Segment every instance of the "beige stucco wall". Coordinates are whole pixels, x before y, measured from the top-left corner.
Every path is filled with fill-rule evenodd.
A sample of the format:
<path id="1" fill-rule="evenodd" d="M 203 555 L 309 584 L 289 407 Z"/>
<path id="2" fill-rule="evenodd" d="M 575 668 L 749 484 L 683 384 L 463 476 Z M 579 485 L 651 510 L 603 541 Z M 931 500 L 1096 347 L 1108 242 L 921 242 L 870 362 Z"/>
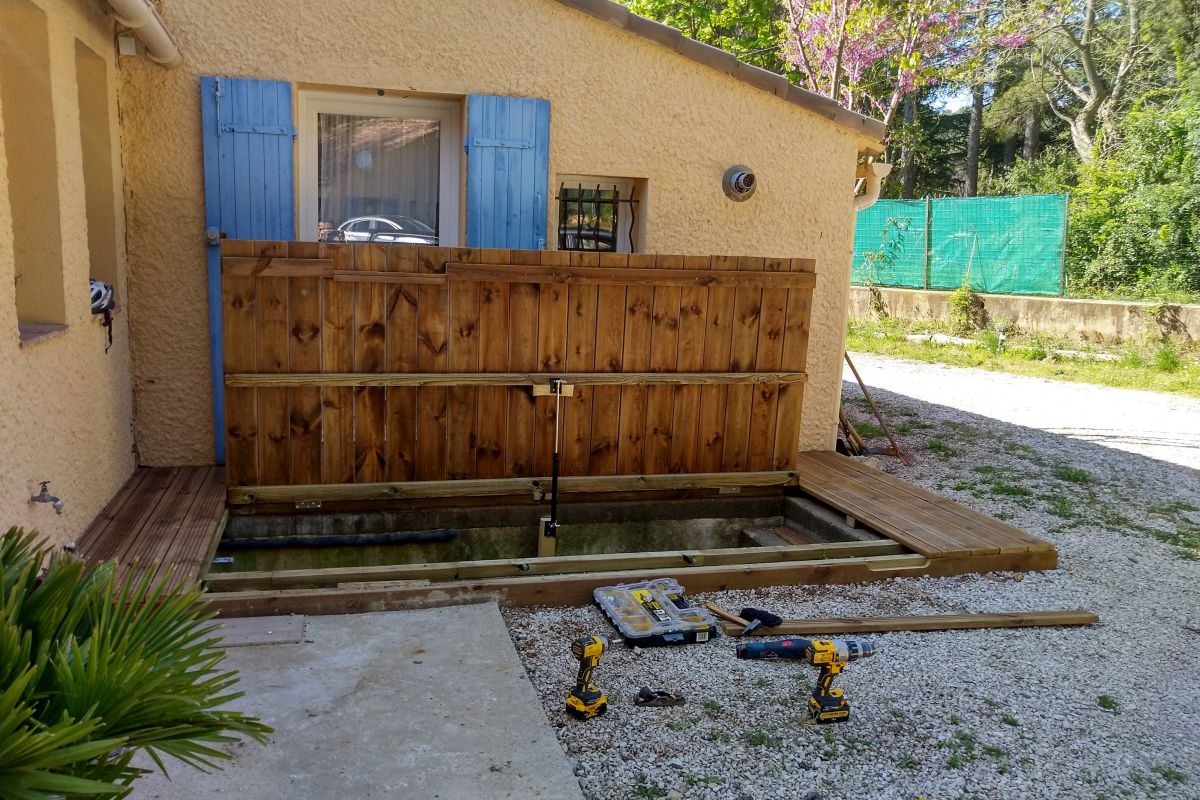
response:
<path id="1" fill-rule="evenodd" d="M 1026 333 L 1045 333 L 1082 341 L 1106 343 L 1167 337 L 1190 342 L 1200 340 L 1200 305 L 1193 305 L 988 294 L 981 296 L 988 319 Z M 948 291 L 916 290 L 880 287 L 877 291 L 885 313 L 902 319 L 948 321 Z M 850 315 L 857 319 L 869 319 L 876 315 L 870 289 L 855 285 L 850 294 Z"/>
<path id="2" fill-rule="evenodd" d="M 162 13 L 186 60 L 180 68 L 166 71 L 143 59 L 123 59 L 121 92 L 132 285 L 138 444 L 143 460 L 155 464 L 188 463 L 212 459 L 198 77 L 207 74 L 454 95 L 477 93 L 542 97 L 551 101 L 551 174 L 606 175 L 647 179 L 648 192 L 639 216 L 648 252 L 813 257 L 818 262 L 802 447 L 830 448 L 836 423 L 852 239 L 851 195 L 858 146 L 853 135 L 812 113 L 551 0 L 479 3 L 468 0 L 413 0 L 400 6 L 389 0 L 211 0 L 201 3 L 166 0 Z M 755 198 L 737 205 L 720 191 L 721 175 L 733 163 L 749 163 L 761 180 Z"/>
<path id="3" fill-rule="evenodd" d="M 93 4 L 74 0 L 35 0 L 48 16 L 54 136 L 40 144 L 57 153 L 61 230 L 47 229 L 45 235 L 60 237 L 67 330 L 24 346 L 19 339 L 14 287 L 15 269 L 11 241 L 12 211 L 8 188 L 9 172 L 21 168 L 21 160 L 38 158 L 36 152 L 20 153 L 13 164 L 0 146 L 0 314 L 0 486 L 0 526 L 18 525 L 38 529 L 59 544 L 77 537 L 129 475 L 135 465 L 133 450 L 131 364 L 127 320 L 124 308 L 114 318 L 114 347 L 105 355 L 105 330 L 90 315 L 88 290 L 89 262 L 75 59 L 77 38 L 109 63 L 109 115 L 114 169 L 114 202 L 118 204 L 116 242 L 124 238 L 121 204 L 116 94 L 117 79 L 110 24 Z M 28 503 L 40 480 L 50 480 L 50 491 L 65 500 L 65 512 L 58 517 L 48 505 Z M 122 283 L 125 270 L 123 246 L 117 260 Z M 118 284 L 118 298 L 124 306 L 127 291 Z"/>

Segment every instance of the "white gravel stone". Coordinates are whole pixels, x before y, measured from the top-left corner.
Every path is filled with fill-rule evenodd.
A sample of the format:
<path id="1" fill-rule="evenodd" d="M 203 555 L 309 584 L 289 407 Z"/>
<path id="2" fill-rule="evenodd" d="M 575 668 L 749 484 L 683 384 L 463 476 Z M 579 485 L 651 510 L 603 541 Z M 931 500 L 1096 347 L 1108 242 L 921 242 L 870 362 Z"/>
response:
<path id="1" fill-rule="evenodd" d="M 562 707 L 577 666 L 568 649 L 572 639 L 592 632 L 615 633 L 596 607 L 506 610 L 505 616 L 519 653 L 587 793 L 591 798 L 667 797 L 727 799 L 817 798 L 1199 798 L 1200 783 L 1200 562 L 1195 560 L 1200 516 L 1200 400 L 921 364 L 860 355 L 855 362 L 917 463 L 907 469 L 893 459 L 879 459 L 884 469 L 1056 543 L 1061 568 L 1045 573 L 970 575 L 940 579 L 906 578 L 852 586 L 795 586 L 694 596 L 735 609 L 754 604 L 788 617 L 912 614 L 1089 608 L 1103 620 L 1091 628 L 865 634 L 880 650 L 874 658 L 852 664 L 837 680 L 853 707 L 850 723 L 819 727 L 803 722 L 804 705 L 817 671 L 799 662 L 736 660 L 736 640 L 723 637 L 706 644 L 632 651 L 616 644 L 594 674 L 611 699 L 608 715 L 582 723 L 567 718 Z M 632 701 L 642 684 L 682 692 L 689 702 L 678 708 L 636 708 Z M 852 416 L 865 421 L 856 387 L 846 386 Z M 1100 707 L 1103 694 L 1117 701 L 1115 710 Z M 951 452 L 926 449 L 934 440 Z"/>

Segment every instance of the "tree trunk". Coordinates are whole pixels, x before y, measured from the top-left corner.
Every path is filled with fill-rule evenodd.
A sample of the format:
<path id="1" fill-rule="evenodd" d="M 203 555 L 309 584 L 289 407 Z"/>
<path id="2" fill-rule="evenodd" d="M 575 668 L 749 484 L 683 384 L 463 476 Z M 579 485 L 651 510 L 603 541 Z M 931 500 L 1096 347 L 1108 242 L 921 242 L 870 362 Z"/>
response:
<path id="1" fill-rule="evenodd" d="M 1019 134 L 1013 134 L 1005 138 L 1002 160 L 1002 163 L 1005 168 L 1012 166 L 1015 161 L 1019 138 Z"/>
<path id="2" fill-rule="evenodd" d="M 1031 161 L 1037 157 L 1040 143 L 1041 115 L 1041 110 L 1036 108 L 1029 111 L 1026 115 L 1022 158 L 1027 161 Z"/>
<path id="3" fill-rule="evenodd" d="M 915 151 L 911 146 L 907 146 L 902 149 L 901 156 L 901 199 L 912 199 L 915 191 L 916 181 Z M 904 119 L 907 135 L 911 136 L 911 130 L 915 117 L 915 111 L 916 101 L 911 94 L 905 99 L 904 114 Z"/>
<path id="4" fill-rule="evenodd" d="M 969 125 L 965 175 L 963 197 L 972 197 L 977 196 L 981 137 L 983 114 L 984 87 L 982 83 L 972 87 L 972 105 Z"/>

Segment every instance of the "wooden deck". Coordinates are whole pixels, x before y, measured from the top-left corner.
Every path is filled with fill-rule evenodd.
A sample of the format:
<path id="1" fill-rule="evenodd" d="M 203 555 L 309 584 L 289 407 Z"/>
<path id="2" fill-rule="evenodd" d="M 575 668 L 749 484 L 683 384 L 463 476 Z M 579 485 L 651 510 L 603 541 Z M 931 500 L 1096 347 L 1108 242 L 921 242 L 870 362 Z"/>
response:
<path id="1" fill-rule="evenodd" d="M 592 590 L 598 586 L 656 577 L 675 577 L 692 593 L 754 588 L 771 585 L 852 583 L 906 576 L 945 576 L 976 572 L 1042 570 L 1057 567 L 1057 552 L 1051 543 L 856 461 L 831 452 L 801 454 L 791 485 L 888 538 L 883 541 L 710 551 L 680 551 L 458 563 L 302 570 L 212 576 L 214 592 L 210 597 L 211 608 L 228 617 L 292 613 L 325 614 L 421 607 L 493 600 L 503 605 L 576 605 L 590 603 Z"/>
<path id="2" fill-rule="evenodd" d="M 988 558 L 1002 556 L 1014 564 L 1013 569 L 1052 569 L 1056 564 L 1056 551 L 1052 544 L 1030 534 L 850 458 L 833 452 L 809 452 L 801 454 L 796 467 L 797 484 L 804 492 L 916 552 L 933 559 L 980 559 L 981 571 Z"/>
<path id="3" fill-rule="evenodd" d="M 151 573 L 156 582 L 173 566 L 175 570 L 173 582 L 177 586 L 193 583 L 205 573 L 223 529 L 226 515 L 224 473 L 220 467 L 179 467 L 175 468 L 139 468 L 85 531 L 78 543 L 76 554 L 88 562 L 98 563 L 115 560 L 123 573 L 134 570 L 140 574 Z"/>

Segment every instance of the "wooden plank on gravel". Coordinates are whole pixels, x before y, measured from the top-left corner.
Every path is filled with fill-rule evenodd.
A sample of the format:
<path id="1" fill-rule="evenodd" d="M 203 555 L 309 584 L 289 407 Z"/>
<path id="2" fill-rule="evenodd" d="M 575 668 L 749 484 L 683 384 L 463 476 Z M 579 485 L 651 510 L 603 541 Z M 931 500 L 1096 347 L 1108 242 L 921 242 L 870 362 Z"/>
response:
<path id="1" fill-rule="evenodd" d="M 822 618 L 786 620 L 779 626 L 772 628 L 758 627 L 748 635 L 808 636 L 841 633 L 851 634 L 872 632 L 963 630 L 968 629 L 1082 626 L 1100 622 L 1097 614 L 1084 610 L 1026 612 L 841 618 Z M 733 624 L 723 626 L 726 635 L 741 636 L 742 627 Z"/>

